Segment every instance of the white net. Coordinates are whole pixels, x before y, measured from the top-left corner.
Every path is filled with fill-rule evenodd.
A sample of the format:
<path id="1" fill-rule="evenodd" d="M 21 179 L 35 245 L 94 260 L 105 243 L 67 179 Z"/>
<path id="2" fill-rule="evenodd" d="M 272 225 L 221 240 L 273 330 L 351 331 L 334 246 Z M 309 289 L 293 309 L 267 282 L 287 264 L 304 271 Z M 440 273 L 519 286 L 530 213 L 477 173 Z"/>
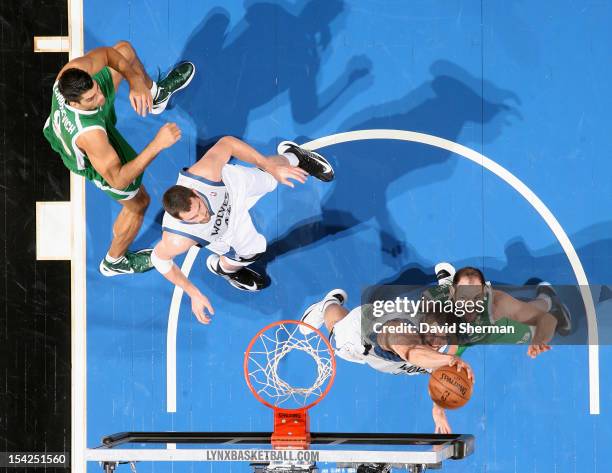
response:
<path id="1" fill-rule="evenodd" d="M 245 372 L 251 389 L 260 399 L 273 406 L 288 409 L 295 409 L 306 408 L 326 394 L 331 376 L 334 372 L 334 366 L 333 353 L 329 344 L 318 332 L 311 329 L 305 323 L 294 321 L 285 321 L 276 325 L 272 325 L 258 335 L 246 355 Z M 291 371 L 298 371 L 305 370 L 303 365 L 289 366 L 285 364 L 288 360 L 288 354 L 296 351 L 310 356 L 315 364 L 311 384 L 306 386 L 295 386 L 287 380 Z"/>

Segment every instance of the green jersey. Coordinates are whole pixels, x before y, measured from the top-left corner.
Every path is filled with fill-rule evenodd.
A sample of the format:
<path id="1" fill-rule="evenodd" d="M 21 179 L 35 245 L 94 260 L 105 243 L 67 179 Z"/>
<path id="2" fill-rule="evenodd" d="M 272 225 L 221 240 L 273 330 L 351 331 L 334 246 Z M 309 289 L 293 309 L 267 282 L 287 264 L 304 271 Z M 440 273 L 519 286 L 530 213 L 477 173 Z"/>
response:
<path id="1" fill-rule="evenodd" d="M 461 340 L 461 345 L 466 346 L 477 344 L 525 344 L 530 342 L 532 337 L 531 327 L 527 325 L 505 317 L 502 317 L 496 320 L 492 317 L 492 290 L 487 286 L 484 299 L 484 310 L 476 313 L 475 318 L 469 322 L 476 326 L 495 326 L 500 328 L 499 333 L 492 334 L 482 333 L 477 333 L 463 334 Z M 437 285 L 428 289 L 424 295 L 427 299 L 438 300 L 444 302 L 450 299 L 450 285 Z"/>
<path id="2" fill-rule="evenodd" d="M 115 126 L 117 121 L 114 107 L 115 93 L 111 72 L 107 66 L 91 77 L 98 83 L 106 99 L 104 105 L 93 110 L 80 110 L 68 105 L 59 90 L 57 81 L 53 86 L 51 106 L 51 112 L 44 126 L 43 133 L 53 149 L 59 154 L 64 164 L 70 171 L 83 176 L 116 200 L 128 199 L 136 195 L 141 184 L 142 175 L 138 176 L 126 189 L 114 189 L 93 166 L 88 158 L 76 144 L 78 137 L 84 133 L 97 129 L 105 132 L 110 143 L 116 152 L 122 164 L 126 164 L 138 155 L 121 135 Z"/>

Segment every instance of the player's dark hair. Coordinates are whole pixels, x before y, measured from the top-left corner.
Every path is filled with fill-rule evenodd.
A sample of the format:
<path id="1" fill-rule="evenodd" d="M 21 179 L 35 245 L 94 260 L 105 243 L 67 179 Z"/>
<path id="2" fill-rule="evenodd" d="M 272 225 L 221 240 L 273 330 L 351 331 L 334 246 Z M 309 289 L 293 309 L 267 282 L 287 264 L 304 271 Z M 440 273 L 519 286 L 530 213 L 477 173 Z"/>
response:
<path id="1" fill-rule="evenodd" d="M 191 198 L 195 196 L 193 190 L 183 186 L 175 185 L 171 187 L 164 193 L 162 201 L 164 210 L 170 214 L 174 218 L 180 219 L 179 214 L 182 212 L 188 212 L 191 208 Z"/>
<path id="2" fill-rule="evenodd" d="M 453 285 L 456 286 L 459 281 L 463 278 L 474 279 L 478 279 L 481 285 L 485 285 L 486 281 L 484 276 L 482 272 L 478 269 L 473 267 L 465 267 L 458 270 L 455 274 L 453 278 Z"/>
<path id="3" fill-rule="evenodd" d="M 69 68 L 62 73 L 58 80 L 58 87 L 60 92 L 67 102 L 79 102 L 83 93 L 91 89 L 94 85 L 93 80 L 89 74 L 81 69 L 73 68 Z"/>

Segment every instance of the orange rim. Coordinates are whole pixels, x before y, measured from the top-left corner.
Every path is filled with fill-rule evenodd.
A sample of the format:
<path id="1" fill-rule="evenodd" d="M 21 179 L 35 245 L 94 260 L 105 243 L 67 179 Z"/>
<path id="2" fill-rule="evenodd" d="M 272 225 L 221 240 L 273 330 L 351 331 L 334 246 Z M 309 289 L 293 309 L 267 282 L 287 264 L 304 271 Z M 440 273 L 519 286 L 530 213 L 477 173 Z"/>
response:
<path id="1" fill-rule="evenodd" d="M 251 340 L 245 352 L 243 367 L 245 379 L 250 390 L 257 400 L 268 407 L 274 409 L 282 409 L 288 411 L 298 411 L 307 410 L 313 407 L 321 401 L 327 395 L 333 384 L 335 378 L 336 368 L 336 363 L 333 349 L 329 341 L 320 330 L 304 322 L 296 320 L 281 320 L 270 324 L 259 330 Z M 257 393 L 251 382 L 248 369 L 249 360 L 249 356 L 252 348 L 261 335 L 265 332 L 274 327 L 285 324 L 301 325 L 307 327 L 317 334 L 324 342 L 329 352 L 332 366 L 332 371 L 325 389 L 319 397 L 309 404 L 305 406 L 297 408 L 283 408 L 273 405 Z"/>

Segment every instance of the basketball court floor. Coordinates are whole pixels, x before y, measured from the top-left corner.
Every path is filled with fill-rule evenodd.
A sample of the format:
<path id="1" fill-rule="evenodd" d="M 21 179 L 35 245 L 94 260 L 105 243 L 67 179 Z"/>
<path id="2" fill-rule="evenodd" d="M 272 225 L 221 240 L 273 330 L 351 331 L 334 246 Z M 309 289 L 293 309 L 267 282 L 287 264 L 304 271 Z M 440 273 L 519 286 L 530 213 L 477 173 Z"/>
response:
<path id="1" fill-rule="evenodd" d="M 260 328 L 275 320 L 299 318 L 305 308 L 337 286 L 349 292 L 349 307 L 358 306 L 363 288 L 376 284 L 432 284 L 434 264 L 442 260 L 483 268 L 488 279 L 501 284 L 521 284 L 533 277 L 559 284 L 607 284 L 612 278 L 612 223 L 607 205 L 612 199 L 609 127 L 611 68 L 609 51 L 612 5 L 606 2 L 544 2 L 319 0 L 297 1 L 84 0 L 84 50 L 129 39 L 152 77 L 185 58 L 196 64 L 196 78 L 163 115 L 140 118 L 130 108 L 125 87 L 117 100 L 119 128 L 135 148 L 141 150 L 165 121 L 174 121 L 183 129 L 183 140 L 157 158 L 144 177 L 152 202 L 136 247 L 151 246 L 160 239 L 161 197 L 182 168 L 194 163 L 207 145 L 223 134 L 238 136 L 269 155 L 283 139 L 310 144 L 334 164 L 337 178 L 331 185 L 315 181 L 290 189 L 284 186 L 262 200 L 252 212 L 254 222 L 270 243 L 265 262 L 273 285 L 259 294 L 240 293 L 205 269 L 206 249 L 189 254 L 190 277 L 210 299 L 216 312 L 211 326 L 198 324 L 188 303 L 167 281 L 154 271 L 135 277 L 104 278 L 97 269 L 110 241 L 111 224 L 120 208 L 88 183 L 86 189 L 86 376 L 72 380 L 86 393 L 82 419 L 82 445 L 93 449 L 105 435 L 125 431 L 265 431 L 271 429 L 272 413 L 254 399 L 243 380 L 242 361 L 248 341 Z M 612 434 L 612 352 L 607 346 L 557 346 L 534 361 L 526 356 L 527 346 L 471 347 L 463 357 L 475 368 L 475 393 L 465 408 L 448 413 L 453 432 L 474 434 L 477 451 L 464 461 L 444 464 L 447 472 L 607 472 L 612 468 L 606 445 Z M 328 396 L 310 412 L 313 432 L 434 432 L 426 376 L 404 377 L 387 375 L 339 360 L 335 383 Z M 242 464 L 142 463 L 137 471 L 248 471 Z M 89 462 L 87 472 L 100 471 L 98 464 Z"/>

